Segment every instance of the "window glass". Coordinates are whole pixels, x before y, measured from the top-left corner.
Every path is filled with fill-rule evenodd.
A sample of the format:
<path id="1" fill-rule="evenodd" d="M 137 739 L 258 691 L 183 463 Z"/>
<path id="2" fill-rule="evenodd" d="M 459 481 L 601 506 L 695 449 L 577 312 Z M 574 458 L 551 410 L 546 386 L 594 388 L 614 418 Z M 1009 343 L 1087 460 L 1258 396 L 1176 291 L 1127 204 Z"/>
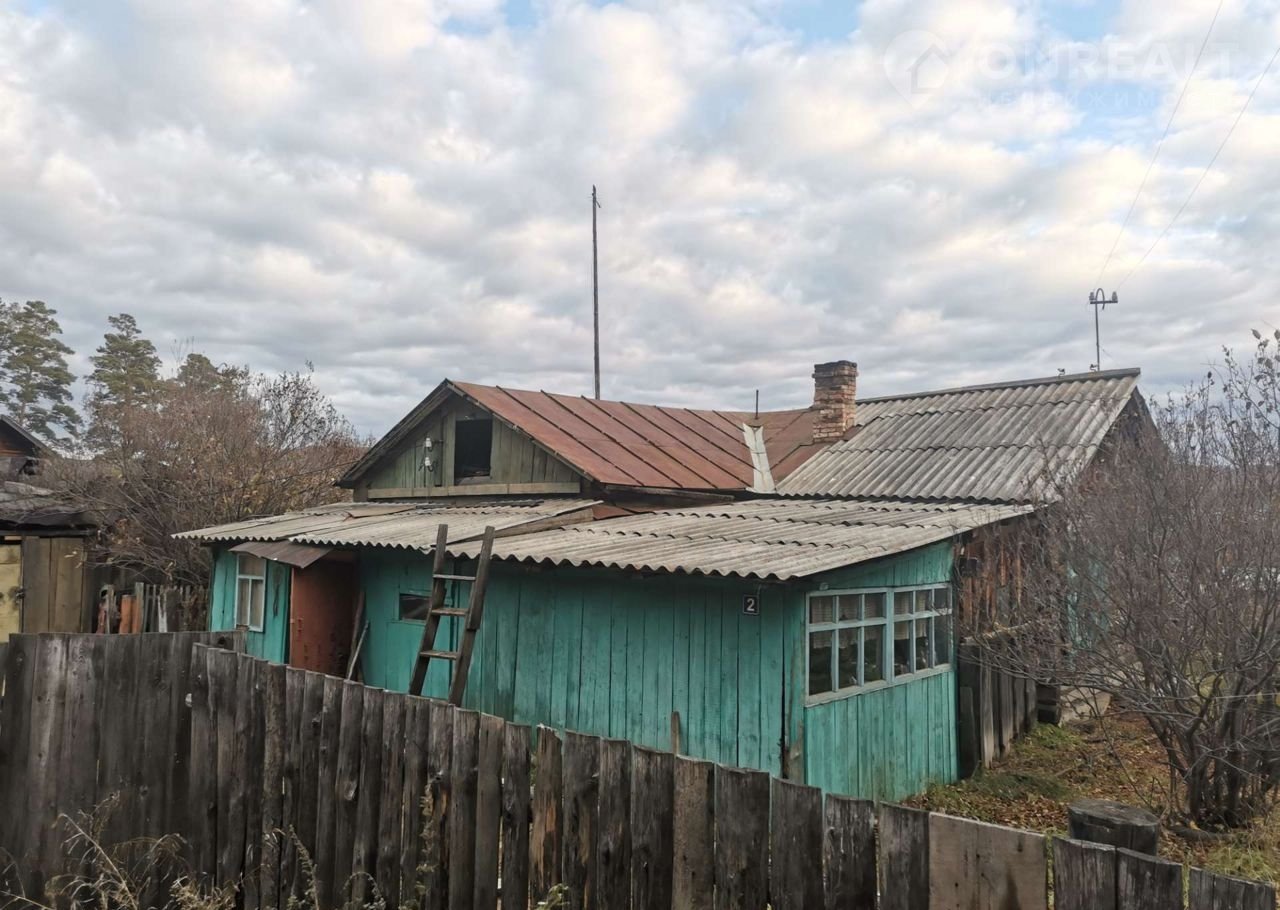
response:
<path id="1" fill-rule="evenodd" d="M 912 658 L 913 654 L 913 637 L 912 630 L 913 622 L 909 619 L 896 622 L 894 626 L 893 655 L 895 677 L 910 674 L 913 670 Z"/>
<path id="2" fill-rule="evenodd" d="M 842 689 L 859 685 L 858 672 L 860 652 L 860 628 L 841 628 L 838 633 L 837 676 L 837 687 Z"/>
<path id="3" fill-rule="evenodd" d="M 809 623 L 829 623 L 834 621 L 834 598 L 830 596 L 812 597 L 809 602 Z"/>
<path id="4" fill-rule="evenodd" d="M 934 590 L 934 609 L 939 610 L 950 610 L 952 606 L 951 601 L 951 589 L 948 585 L 947 587 L 939 588 Z"/>
<path id="5" fill-rule="evenodd" d="M 930 630 L 932 623 L 932 618 L 922 618 L 915 621 L 914 669 L 918 671 L 930 668 L 933 655 L 930 643 Z"/>
<path id="6" fill-rule="evenodd" d="M 423 621 L 427 619 L 430 599 L 429 595 L 424 594 L 402 593 L 399 597 L 399 604 L 398 619 L 405 620 Z"/>
<path id="7" fill-rule="evenodd" d="M 832 630 L 810 633 L 809 654 L 809 694 L 814 695 L 833 691 L 832 668 Z"/>
<path id="8" fill-rule="evenodd" d="M 250 626 L 250 611 L 252 578 L 238 578 L 236 606 L 236 625 L 241 626 Z"/>
<path id="9" fill-rule="evenodd" d="M 864 605 L 864 615 L 867 619 L 882 618 L 885 616 L 885 596 L 883 592 L 874 592 L 863 595 Z"/>
<path id="10" fill-rule="evenodd" d="M 942 666 L 950 663 L 952 659 L 952 617 L 948 614 L 935 617 L 934 636 L 935 656 L 933 666 Z"/>
<path id="11" fill-rule="evenodd" d="M 265 575 L 265 559 L 261 557 L 246 553 L 238 553 L 238 574 L 245 576 L 256 576 L 261 577 Z"/>
<path id="12" fill-rule="evenodd" d="M 912 591 L 909 590 L 905 591 L 896 591 L 894 594 L 894 612 L 899 615 L 910 614 L 912 610 Z"/>
<path id="13" fill-rule="evenodd" d="M 839 596 L 839 619 L 842 621 L 856 621 L 860 619 L 860 610 L 862 595 L 854 594 L 847 594 Z"/>
<path id="14" fill-rule="evenodd" d="M 885 677 L 883 664 L 884 654 L 884 627 L 880 625 L 868 626 L 863 629 L 863 652 L 865 656 L 863 672 L 863 685 L 883 681 Z"/>

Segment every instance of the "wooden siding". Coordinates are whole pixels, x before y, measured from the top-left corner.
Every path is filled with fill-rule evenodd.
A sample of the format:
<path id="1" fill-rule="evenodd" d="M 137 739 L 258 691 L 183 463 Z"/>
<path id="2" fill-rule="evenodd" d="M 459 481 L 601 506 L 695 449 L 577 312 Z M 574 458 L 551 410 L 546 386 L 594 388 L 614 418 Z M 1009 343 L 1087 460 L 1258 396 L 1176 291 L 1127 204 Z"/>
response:
<path id="1" fill-rule="evenodd" d="M 413 491 L 411 495 L 455 495 L 478 483 L 456 485 L 454 475 L 455 422 L 460 419 L 492 417 L 488 412 L 460 400 L 453 400 L 431 415 L 420 425 L 412 441 L 384 459 L 383 463 L 370 472 L 366 488 L 371 491 L 384 490 Z M 540 492 L 547 492 L 546 484 L 572 485 L 579 481 L 579 474 L 536 444 L 526 435 L 493 417 L 493 437 L 490 474 L 483 485 L 517 485 L 506 492 L 520 492 L 518 484 L 540 485 Z M 435 466 L 431 473 L 423 467 L 427 454 L 423 441 L 429 436 L 435 444 L 431 453 Z"/>
<path id="2" fill-rule="evenodd" d="M 288 632 L 288 610 L 292 567 L 266 559 L 265 601 L 263 630 L 246 632 L 246 650 L 248 654 L 268 660 L 282 662 L 286 660 Z M 210 631 L 235 629 L 237 554 L 226 548 L 216 552 L 209 603 Z"/>
<path id="3" fill-rule="evenodd" d="M 30 633 L 49 632 L 86 632 L 90 630 L 91 592 L 87 590 L 89 569 L 86 551 L 86 539 L 81 537 L 48 537 L 24 536 L 21 542 L 22 631 Z"/>
<path id="4" fill-rule="evenodd" d="M 953 660 L 950 670 L 802 708 L 805 782 L 828 791 L 879 799 L 898 799 L 921 791 L 930 783 L 956 780 L 957 756 L 955 673 Z M 903 587 L 950 582 L 953 558 L 951 542 L 944 542 L 897 557 L 821 575 L 809 592 L 864 587 Z M 803 652 L 791 690 L 803 699 Z M 804 624 L 802 595 L 800 627 Z"/>
<path id="5" fill-rule="evenodd" d="M 718 580 L 630 577 L 605 572 L 532 570 L 496 564 L 491 571 L 484 621 L 478 636 L 464 705 L 523 723 L 540 723 L 670 749 L 672 711 L 680 712 L 682 752 L 720 762 L 781 772 L 780 745 L 783 730 L 784 634 L 790 611 L 781 588 L 764 591 L 760 616 L 742 615 L 742 595 L 757 593 L 755 584 Z M 367 554 L 362 564 L 370 626 L 364 678 L 370 684 L 404 691 L 423 624 L 395 620 L 399 593 L 421 593 L 429 588 L 429 562 L 423 555 Z M 447 666 L 433 660 L 425 693 L 439 697 L 447 691 Z M 436 647 L 451 647 L 457 634 L 453 626 L 442 624 Z"/>

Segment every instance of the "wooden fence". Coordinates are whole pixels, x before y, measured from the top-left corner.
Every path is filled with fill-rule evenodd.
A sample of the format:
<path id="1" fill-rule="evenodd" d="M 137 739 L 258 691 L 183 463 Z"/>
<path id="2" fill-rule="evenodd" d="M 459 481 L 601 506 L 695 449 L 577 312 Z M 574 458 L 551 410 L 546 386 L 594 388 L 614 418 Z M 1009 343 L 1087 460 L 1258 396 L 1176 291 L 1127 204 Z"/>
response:
<path id="1" fill-rule="evenodd" d="M 1038 711 L 1038 687 L 1033 679 L 1013 673 L 994 665 L 984 658 L 982 646 L 967 639 L 957 648 L 957 727 L 960 777 L 967 778 L 1006 754 L 1017 740 L 1036 727 Z"/>
<path id="2" fill-rule="evenodd" d="M 1047 910 L 1052 892 L 1056 909 L 1165 910 L 1184 907 L 1182 868 L 1160 860 L 916 810 L 841 797 L 751 771 L 726 767 L 591 736 L 526 727 L 451 706 L 265 662 L 179 634 L 120 636 L 15 636 L 9 650 L 0 737 L 0 844 L 12 853 L 28 894 L 66 867 L 57 815 L 85 810 L 116 793 L 122 797 L 103 838 L 109 842 L 176 831 L 186 838 L 190 867 L 207 882 L 238 883 L 238 905 L 248 909 L 352 906 L 521 910 L 557 891 L 570 908 L 753 908 L 858 908 L 890 910 Z M 1259 910 L 1275 906 L 1272 888 L 1192 870 L 1189 898 L 1191 910 Z"/>

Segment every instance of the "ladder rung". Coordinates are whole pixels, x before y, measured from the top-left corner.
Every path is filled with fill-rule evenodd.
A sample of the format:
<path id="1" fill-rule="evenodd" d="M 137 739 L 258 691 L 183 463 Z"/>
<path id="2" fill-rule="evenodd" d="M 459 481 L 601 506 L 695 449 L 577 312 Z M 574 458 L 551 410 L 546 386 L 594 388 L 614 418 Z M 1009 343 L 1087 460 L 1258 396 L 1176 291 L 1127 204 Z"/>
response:
<path id="1" fill-rule="evenodd" d="M 432 611 L 435 615 L 464 617 L 468 614 L 468 610 L 464 608 L 441 607 Z"/>
<path id="2" fill-rule="evenodd" d="M 474 576 L 468 576 L 448 574 L 441 573 L 433 576 L 433 579 L 472 582 L 476 581 Z"/>
<path id="3" fill-rule="evenodd" d="M 421 652 L 421 656 L 439 658 L 451 660 L 458 660 L 458 652 L 433 650 L 425 650 Z"/>

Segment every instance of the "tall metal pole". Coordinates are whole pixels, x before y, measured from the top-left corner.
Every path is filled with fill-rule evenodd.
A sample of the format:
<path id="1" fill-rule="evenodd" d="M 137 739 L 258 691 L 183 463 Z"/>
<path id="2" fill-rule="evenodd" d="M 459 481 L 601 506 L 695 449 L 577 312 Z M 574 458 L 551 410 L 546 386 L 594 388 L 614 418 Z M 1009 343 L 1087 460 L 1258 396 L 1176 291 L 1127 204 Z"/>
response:
<path id="1" fill-rule="evenodd" d="M 1095 362 L 1092 366 L 1092 371 L 1101 371 L 1101 363 L 1100 328 L 1099 309 L 1105 309 L 1108 303 L 1113 304 L 1118 303 L 1118 296 L 1114 291 L 1109 299 L 1102 288 L 1090 292 L 1089 303 L 1094 308 L 1095 318 Z"/>
<path id="2" fill-rule="evenodd" d="M 593 320 L 594 342 L 594 396 L 598 401 L 601 396 L 600 361 L 599 293 L 598 270 L 598 254 L 597 211 L 600 207 L 597 197 L 597 191 L 594 184 L 592 190 L 592 232 L 593 254 Z"/>

